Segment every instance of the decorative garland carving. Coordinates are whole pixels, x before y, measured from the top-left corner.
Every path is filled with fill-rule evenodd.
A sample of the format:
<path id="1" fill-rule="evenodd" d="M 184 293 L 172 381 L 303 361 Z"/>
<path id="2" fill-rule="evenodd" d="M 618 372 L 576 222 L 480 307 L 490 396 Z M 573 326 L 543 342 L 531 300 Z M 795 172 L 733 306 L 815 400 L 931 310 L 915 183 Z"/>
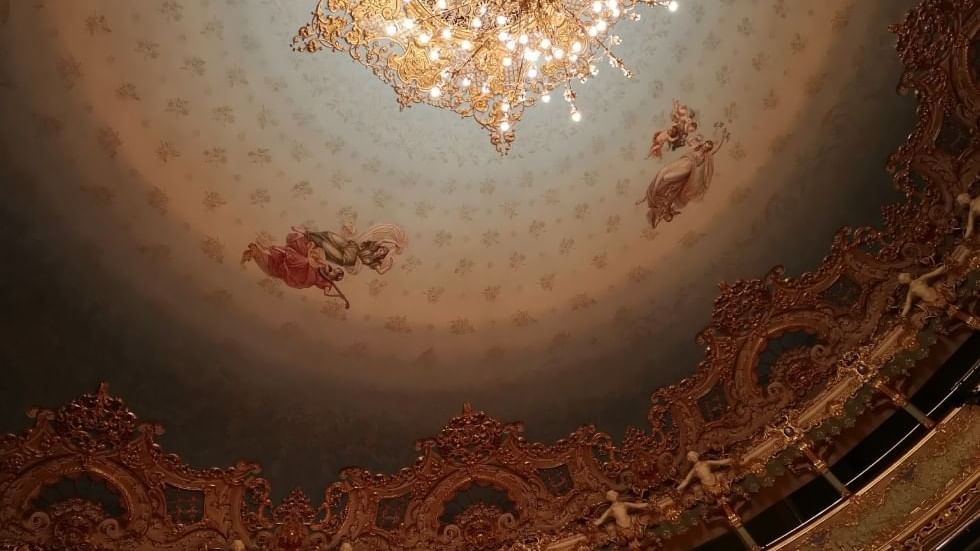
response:
<path id="1" fill-rule="evenodd" d="M 158 447 L 159 426 L 138 420 L 121 399 L 111 396 L 105 386 L 57 410 L 32 410 L 33 428 L 0 440 L 0 548 L 27 550 L 251 549 L 269 551 L 465 550 L 494 549 L 567 551 L 605 546 L 655 546 L 698 522 L 727 518 L 733 527 L 746 497 L 781 473 L 801 442 L 820 444 L 863 410 L 875 388 L 907 371 L 925 354 L 933 335 L 970 321 L 979 294 L 980 245 L 963 235 L 964 207 L 955 198 L 962 193 L 980 196 L 980 160 L 976 121 L 980 121 L 980 92 L 970 53 L 980 27 L 980 10 L 975 0 L 925 0 L 893 29 L 904 68 L 898 91 L 918 96 L 918 120 L 908 139 L 891 157 L 886 166 L 905 201 L 885 207 L 883 228 L 844 228 L 834 237 L 829 254 L 815 270 L 790 279 L 779 266 L 762 278 L 722 285 L 709 326 L 696 337 L 706 355 L 693 376 L 652 394 L 647 427 L 628 429 L 621 443 L 587 425 L 552 445 L 526 442 L 520 424 L 506 424 L 467 406 L 436 437 L 420 441 L 417 463 L 390 475 L 347 468 L 316 502 L 297 490 L 276 506 L 257 465 L 242 463 L 227 469 L 196 470 Z M 707 460 L 733 459 L 723 496 L 675 489 L 689 468 L 684 458 L 692 450 Z M 917 277 L 941 265 L 947 269 L 934 281 L 955 311 L 918 306 L 906 317 L 899 315 L 906 289 L 897 276 L 904 271 Z M 623 502 L 648 504 L 628 530 L 599 527 L 595 522 L 609 506 L 607 490 L 617 490 Z M 51 502 L 43 497 L 62 480 L 90 477 L 96 490 Z M 447 504 L 481 489 L 483 497 L 458 512 L 447 513 Z"/>

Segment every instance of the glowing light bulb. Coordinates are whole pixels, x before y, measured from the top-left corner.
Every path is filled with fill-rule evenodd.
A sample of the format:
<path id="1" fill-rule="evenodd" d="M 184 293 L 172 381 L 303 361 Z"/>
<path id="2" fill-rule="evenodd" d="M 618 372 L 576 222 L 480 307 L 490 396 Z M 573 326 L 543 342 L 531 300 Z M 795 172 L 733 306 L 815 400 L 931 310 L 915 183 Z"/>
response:
<path id="1" fill-rule="evenodd" d="M 427 33 L 423 33 L 419 35 L 418 40 L 422 45 L 426 44 L 431 40 L 431 36 Z"/>
<path id="2" fill-rule="evenodd" d="M 509 39 L 509 34 L 505 31 L 500 31 L 498 34 L 498 38 L 501 42 L 505 42 Z"/>
<path id="3" fill-rule="evenodd" d="M 508 121 L 505 120 L 500 123 L 499 127 L 502 132 L 506 132 L 510 129 L 510 125 Z"/>
<path id="4" fill-rule="evenodd" d="M 555 59 L 562 59 L 564 56 L 564 52 L 565 51 L 560 48 L 557 47 L 552 50 L 552 53 Z"/>
<path id="5" fill-rule="evenodd" d="M 461 81 L 461 85 L 464 87 L 468 87 L 471 85 L 472 81 L 468 78 L 464 77 Z"/>
<path id="6" fill-rule="evenodd" d="M 502 25 L 506 24 L 507 20 L 507 18 L 506 17 L 502 15 L 498 15 L 496 18 L 496 22 L 498 25 Z"/>
<path id="7" fill-rule="evenodd" d="M 529 61 L 533 62 L 538 60 L 540 56 L 540 52 L 536 50 L 531 49 L 525 50 L 524 54 L 524 58 Z"/>
<path id="8" fill-rule="evenodd" d="M 546 94 L 541 96 L 541 99 L 543 103 L 550 103 L 551 99 L 551 96 L 548 94 Z"/>
<path id="9" fill-rule="evenodd" d="M 596 37 L 598 33 L 598 29 L 594 26 L 590 26 L 589 28 L 588 26 L 587 32 L 588 36 L 592 37 Z"/>
<path id="10" fill-rule="evenodd" d="M 463 40 L 461 43 L 461 47 L 465 50 L 471 50 L 473 47 L 473 43 L 468 40 Z"/>
<path id="11" fill-rule="evenodd" d="M 578 59 L 578 56 L 575 54 L 573 54 L 568 57 L 569 61 L 573 63 L 576 63 Z"/>
<path id="12" fill-rule="evenodd" d="M 404 28 L 409 29 L 410 29 L 414 28 L 415 24 L 414 20 L 410 19 L 404 19 L 403 24 Z"/>
<path id="13" fill-rule="evenodd" d="M 385 31 L 388 36 L 394 36 L 397 32 L 397 28 L 395 24 L 390 23 L 385 27 Z"/>
<path id="14" fill-rule="evenodd" d="M 486 14 L 487 10 L 487 6 L 484 4 L 480 6 L 479 10 L 479 14 L 482 15 Z"/>
<path id="15" fill-rule="evenodd" d="M 592 3 L 592 10 L 597 13 L 601 12 L 603 8 L 603 6 L 601 2 L 597 0 Z"/>
<path id="16" fill-rule="evenodd" d="M 540 47 L 545 50 L 551 48 L 552 44 L 552 43 L 549 38 L 545 38 L 540 42 Z"/>
<path id="17" fill-rule="evenodd" d="M 614 10 L 618 8 L 618 0 L 607 0 L 606 4 L 607 6 L 610 10 Z"/>
<path id="18" fill-rule="evenodd" d="M 572 44 L 572 52 L 577 53 L 581 52 L 582 48 L 582 44 L 577 41 Z"/>
<path id="19" fill-rule="evenodd" d="M 445 0 L 437 0 L 436 5 L 437 9 L 445 9 L 447 8 L 447 4 Z"/>
<path id="20" fill-rule="evenodd" d="M 604 32 L 608 27 L 608 25 L 605 20 L 599 20 L 596 25 L 597 30 L 600 32 Z"/>
<path id="21" fill-rule="evenodd" d="M 509 56 L 505 56 L 502 60 L 502 65 L 505 67 L 509 67 L 512 65 L 513 61 L 511 57 Z"/>
<path id="22" fill-rule="evenodd" d="M 525 45 L 529 42 L 529 37 L 525 34 L 521 34 L 518 40 L 520 44 Z"/>
<path id="23" fill-rule="evenodd" d="M 476 17 L 472 20 L 471 25 L 474 29 L 479 29 L 482 25 L 482 20 L 478 17 Z"/>
<path id="24" fill-rule="evenodd" d="M 448 40 L 452 38 L 452 33 L 450 29 L 448 28 L 444 28 L 441 32 L 441 36 L 444 40 Z"/>
<path id="25" fill-rule="evenodd" d="M 571 114 L 571 117 L 572 121 L 577 122 L 581 121 L 582 116 L 580 112 L 577 110 L 573 110 Z"/>
<path id="26" fill-rule="evenodd" d="M 538 76 L 538 72 L 536 68 L 532 67 L 532 68 L 528 70 L 527 76 L 532 79 L 536 78 Z"/>
<path id="27" fill-rule="evenodd" d="M 441 89 L 437 86 L 430 89 L 430 97 L 435 98 L 437 98 L 441 96 Z"/>
<path id="28" fill-rule="evenodd" d="M 434 49 L 430 50 L 429 55 L 430 60 L 435 61 L 439 60 L 440 56 L 438 49 Z"/>
<path id="29" fill-rule="evenodd" d="M 668 3 L 668 10 L 671 12 L 675 12 L 677 11 L 679 7 L 679 3 L 676 1 L 672 1 Z"/>
<path id="30" fill-rule="evenodd" d="M 501 110 L 506 113 L 510 111 L 510 107 L 511 107 L 509 102 L 503 102 L 501 106 Z"/>
<path id="31" fill-rule="evenodd" d="M 511 40 L 507 42 L 506 47 L 508 50 L 513 51 L 516 49 L 516 42 L 512 40 Z"/>

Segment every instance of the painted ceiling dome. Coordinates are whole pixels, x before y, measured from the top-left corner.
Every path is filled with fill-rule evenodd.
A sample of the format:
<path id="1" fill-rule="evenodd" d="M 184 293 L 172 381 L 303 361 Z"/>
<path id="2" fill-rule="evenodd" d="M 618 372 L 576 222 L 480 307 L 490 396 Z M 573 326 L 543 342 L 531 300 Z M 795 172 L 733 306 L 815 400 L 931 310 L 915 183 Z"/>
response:
<path id="1" fill-rule="evenodd" d="M 10 189 L 3 242 L 25 259 L 21 269 L 8 267 L 7 305 L 30 313 L 72 344 L 4 352 L 26 397 L 56 401 L 105 378 L 149 416 L 185 429 L 171 446 L 198 464 L 224 464 L 244 453 L 262 461 L 271 480 L 315 488 L 349 463 L 382 470 L 404 465 L 414 439 L 432 433 L 466 401 L 505 419 L 525 420 L 530 438 L 553 440 L 588 422 L 614 434 L 644 422 L 651 392 L 693 373 L 703 353 L 693 338 L 707 323 L 719 282 L 761 276 L 778 263 L 795 275 L 817 264 L 840 225 L 874 225 L 893 191 L 882 166 L 913 121 L 912 102 L 893 93 L 901 71 L 887 25 L 900 20 L 912 2 L 683 1 L 676 12 L 648 10 L 640 22 L 620 22 L 618 54 L 636 75 L 630 80 L 609 67 L 575 90 L 582 121 L 572 122 L 561 100 L 528 109 L 509 155 L 498 155 L 482 129 L 450 112 L 422 105 L 400 111 L 392 90 L 345 54 L 293 52 L 289 43 L 314 6 L 312 1 L 177 0 L 65 2 L 8 2 L 0 32 L 0 133 Z M 27 369 L 41 357 L 60 367 L 46 378 Z M 45 302 L 18 300 L 24 289 L 44 289 Z M 226 434 L 227 447 L 208 438 Z"/>

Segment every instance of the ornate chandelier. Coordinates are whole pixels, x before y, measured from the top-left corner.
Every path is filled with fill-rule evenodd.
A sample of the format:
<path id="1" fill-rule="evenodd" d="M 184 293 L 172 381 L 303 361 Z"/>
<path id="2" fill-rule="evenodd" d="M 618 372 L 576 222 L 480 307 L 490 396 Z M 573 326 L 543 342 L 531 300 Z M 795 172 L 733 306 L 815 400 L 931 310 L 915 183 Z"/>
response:
<path id="1" fill-rule="evenodd" d="M 292 42 L 296 51 L 344 50 L 394 89 L 399 103 L 404 108 L 419 102 L 450 110 L 472 119 L 489 132 L 491 142 L 501 154 L 506 153 L 515 137 L 514 128 L 527 108 L 539 102 L 550 103 L 552 91 L 560 87 L 573 121 L 582 120 L 571 84 L 575 79 L 584 82 L 598 72 L 597 65 L 603 58 L 629 78 L 631 73 L 611 50 L 622 41 L 610 31 L 623 18 L 639 21 L 638 4 L 677 10 L 675 0 L 318 0 L 311 22 L 300 29 Z"/>

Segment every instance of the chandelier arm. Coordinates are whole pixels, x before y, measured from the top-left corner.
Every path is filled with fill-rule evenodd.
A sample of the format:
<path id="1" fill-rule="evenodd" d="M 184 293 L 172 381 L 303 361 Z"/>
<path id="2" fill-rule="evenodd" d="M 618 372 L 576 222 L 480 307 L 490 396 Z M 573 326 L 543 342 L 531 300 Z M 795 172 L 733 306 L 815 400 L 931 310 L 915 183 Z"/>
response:
<path id="1" fill-rule="evenodd" d="M 421 23 L 425 23 L 435 18 L 439 18 L 443 14 L 447 12 L 459 11 L 459 10 L 479 4 L 479 1 L 472 1 L 467 3 L 466 3 L 455 6 L 451 8 L 448 8 L 439 13 L 431 13 L 425 18 L 420 20 Z"/>
<path id="2" fill-rule="evenodd" d="M 520 62 L 517 72 L 517 80 L 520 86 L 520 88 L 523 92 L 524 84 L 523 80 L 524 70 L 525 58 L 521 55 Z"/>
<path id="3" fill-rule="evenodd" d="M 546 24 L 548 22 L 543 22 L 538 19 L 538 13 L 535 17 L 536 17 L 540 30 L 541 28 L 542 33 L 546 35 L 546 38 L 554 43 L 558 42 L 558 36 L 554 33 L 554 29 L 550 25 Z"/>
<path id="4" fill-rule="evenodd" d="M 475 57 L 485 46 L 486 42 L 485 41 L 474 49 L 472 53 L 463 64 L 462 64 L 451 73 L 453 79 L 466 67 L 466 66 L 470 64 Z"/>
<path id="5" fill-rule="evenodd" d="M 572 20 L 573 20 L 580 30 L 588 36 L 588 31 L 577 17 L 562 4 L 561 5 L 562 11 Z M 595 42 L 606 52 L 607 56 L 615 60 L 621 64 L 621 60 L 612 53 L 611 49 L 606 46 L 604 42 L 597 37 L 595 37 Z"/>

